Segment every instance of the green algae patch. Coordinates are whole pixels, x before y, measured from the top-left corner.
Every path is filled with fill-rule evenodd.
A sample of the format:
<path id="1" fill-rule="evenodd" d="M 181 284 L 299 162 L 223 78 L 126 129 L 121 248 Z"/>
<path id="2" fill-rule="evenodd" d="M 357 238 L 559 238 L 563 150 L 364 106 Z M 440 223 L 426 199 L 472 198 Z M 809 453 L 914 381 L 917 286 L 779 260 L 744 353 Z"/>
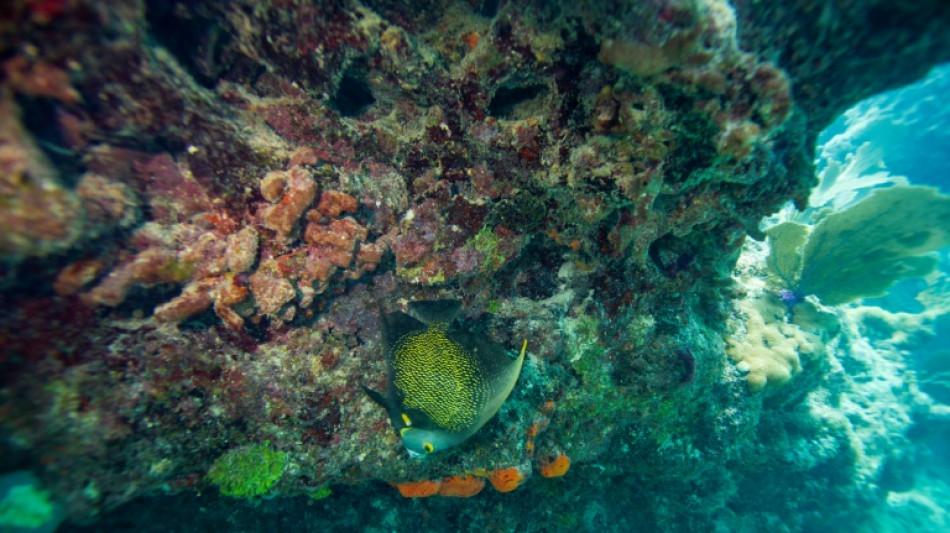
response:
<path id="1" fill-rule="evenodd" d="M 613 358 L 609 357 L 607 343 L 603 341 L 604 323 L 595 316 L 583 314 L 575 318 L 567 318 L 562 322 L 565 334 L 566 358 L 577 377 L 581 380 L 582 386 L 568 392 L 560 403 L 560 409 L 578 425 L 590 424 L 594 427 L 608 427 L 614 425 L 626 425 L 633 417 L 649 424 L 649 432 L 659 445 L 671 442 L 682 434 L 684 426 L 681 420 L 692 411 L 684 408 L 682 396 L 665 389 L 651 389 L 649 381 L 635 381 L 642 376 L 627 381 L 626 385 L 618 385 L 613 376 L 615 371 Z M 652 317 L 643 316 L 636 319 L 627 326 L 629 332 L 636 332 L 640 344 L 654 324 Z M 643 367 L 642 372 L 652 376 L 665 376 L 664 370 L 654 367 Z M 616 350 L 614 358 L 619 359 L 635 357 L 631 350 Z M 589 434 L 585 436 L 589 444 L 600 437 Z"/>
<path id="2" fill-rule="evenodd" d="M 32 485 L 19 485 L 10 489 L 0 503 L 0 530 L 6 531 L 16 529 L 37 529 L 46 525 L 55 519 L 55 508 L 47 491 L 43 491 Z"/>
<path id="3" fill-rule="evenodd" d="M 595 317 L 583 315 L 575 319 L 565 319 L 564 328 L 567 338 L 567 358 L 575 372 L 584 384 L 584 395 L 569 395 L 565 400 L 565 407 L 573 411 L 575 416 L 583 420 L 599 418 L 606 420 L 615 420 L 623 418 L 635 408 L 632 402 L 617 389 L 611 378 L 611 366 L 608 360 L 606 348 L 599 335 L 600 323 Z"/>
<path id="4" fill-rule="evenodd" d="M 499 250 L 500 240 L 491 227 L 485 226 L 473 237 L 469 240 L 469 245 L 485 256 L 479 269 L 483 272 L 492 271 L 496 270 L 506 262 L 506 256 Z"/>
<path id="5" fill-rule="evenodd" d="M 240 498 L 251 498 L 266 494 L 281 477 L 287 460 L 287 454 L 273 450 L 268 443 L 232 450 L 216 459 L 208 473 L 208 478 L 214 485 L 218 486 L 222 494 Z"/>
<path id="6" fill-rule="evenodd" d="M 437 285 L 445 282 L 447 278 L 445 272 L 440 269 L 432 271 L 427 266 L 422 266 L 406 267 L 396 266 L 396 272 L 397 276 L 410 281 L 414 283 L 418 283 L 428 285 Z"/>
<path id="7" fill-rule="evenodd" d="M 332 489 L 328 487 L 324 487 L 316 491 L 309 493 L 309 497 L 314 500 L 321 500 L 330 497 L 333 493 Z"/>
<path id="8" fill-rule="evenodd" d="M 196 269 L 196 265 L 192 263 L 170 258 L 163 264 L 159 268 L 157 274 L 159 279 L 166 280 L 175 283 L 183 283 L 191 279 Z"/>

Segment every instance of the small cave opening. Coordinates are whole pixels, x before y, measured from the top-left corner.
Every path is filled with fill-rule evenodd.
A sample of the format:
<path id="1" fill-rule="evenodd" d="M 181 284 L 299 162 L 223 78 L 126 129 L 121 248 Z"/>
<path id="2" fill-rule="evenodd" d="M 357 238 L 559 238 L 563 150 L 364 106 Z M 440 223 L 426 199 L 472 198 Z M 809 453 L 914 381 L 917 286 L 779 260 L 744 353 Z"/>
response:
<path id="1" fill-rule="evenodd" d="M 532 116 L 531 109 L 537 101 L 544 97 L 547 91 L 547 87 L 541 84 L 530 84 L 526 85 L 504 84 L 496 90 L 488 106 L 488 113 L 496 118 L 511 119 L 518 119 Z"/>
<path id="2" fill-rule="evenodd" d="M 376 100 L 367 82 L 363 78 L 349 72 L 344 74 L 336 91 L 330 101 L 330 105 L 339 112 L 341 116 L 348 117 L 358 117 L 377 101 Z"/>
<path id="3" fill-rule="evenodd" d="M 688 271 L 694 264 L 698 255 L 696 247 L 686 240 L 675 237 L 671 234 L 667 234 L 654 241 L 649 247 L 648 255 L 659 273 L 669 279 L 675 279 L 682 274 Z"/>
<path id="4" fill-rule="evenodd" d="M 504 288 L 504 293 L 536 300 L 541 300 L 553 297 L 558 291 L 559 283 L 557 275 L 564 260 L 565 248 L 546 236 L 540 236 L 532 239 L 524 248 L 519 256 L 504 267 L 496 274 L 500 286 Z"/>
<path id="5" fill-rule="evenodd" d="M 221 67 L 217 66 L 218 60 L 222 50 L 229 40 L 228 33 L 211 17 L 200 16 L 195 12 L 189 12 L 181 6 L 179 2 L 163 0 L 146 0 L 146 17 L 149 27 L 149 36 L 173 55 L 199 84 L 207 88 L 213 88 L 217 82 Z"/>
<path id="6" fill-rule="evenodd" d="M 499 5 L 499 0 L 482 0 L 480 3 L 476 2 L 471 2 L 476 9 L 476 13 L 487 18 L 494 18 L 497 13 Z"/>
<path id="7" fill-rule="evenodd" d="M 75 187 L 84 169 L 80 154 L 71 150 L 60 126 L 60 120 L 59 113 L 63 111 L 58 102 L 49 98 L 38 98 L 18 95 L 14 98 L 22 111 L 21 121 L 24 127 L 33 137 L 37 145 L 53 166 L 59 173 L 60 182 L 65 186 L 71 188 Z"/>

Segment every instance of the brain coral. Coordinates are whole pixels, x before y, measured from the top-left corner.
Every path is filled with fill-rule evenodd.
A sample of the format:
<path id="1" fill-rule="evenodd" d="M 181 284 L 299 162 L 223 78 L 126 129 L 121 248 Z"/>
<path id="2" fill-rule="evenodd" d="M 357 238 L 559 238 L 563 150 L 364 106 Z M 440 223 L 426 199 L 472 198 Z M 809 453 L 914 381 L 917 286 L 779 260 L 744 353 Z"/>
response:
<path id="1" fill-rule="evenodd" d="M 748 372 L 746 377 L 750 390 L 755 391 L 763 390 L 766 386 L 773 387 L 784 384 L 802 371 L 800 355 L 813 358 L 823 356 L 825 348 L 820 337 L 787 320 L 785 307 L 770 297 L 753 300 L 741 300 L 736 303 L 737 310 L 744 319 L 726 338 L 728 355 L 736 362 L 740 371 Z"/>

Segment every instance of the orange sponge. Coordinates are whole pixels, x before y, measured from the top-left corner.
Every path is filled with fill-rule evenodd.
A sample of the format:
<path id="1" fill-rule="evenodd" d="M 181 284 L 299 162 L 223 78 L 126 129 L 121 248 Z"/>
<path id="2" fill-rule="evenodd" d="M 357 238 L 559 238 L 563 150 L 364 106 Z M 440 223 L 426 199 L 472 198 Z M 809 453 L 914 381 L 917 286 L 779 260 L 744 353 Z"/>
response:
<path id="1" fill-rule="evenodd" d="M 524 477 L 516 466 L 504 469 L 497 469 L 491 472 L 489 476 L 489 480 L 494 488 L 500 492 L 509 492 L 515 490 L 521 483 Z"/>
<path id="2" fill-rule="evenodd" d="M 397 488 L 402 496 L 408 498 L 421 498 L 433 496 L 439 492 L 441 485 L 440 480 L 422 480 L 424 481 L 406 482 L 397 484 L 389 483 Z"/>
<path id="3" fill-rule="evenodd" d="M 459 475 L 443 478 L 438 493 L 441 496 L 454 497 L 461 497 L 465 498 L 473 496 L 479 493 L 485 487 L 485 480 L 471 475 Z"/>
<path id="4" fill-rule="evenodd" d="M 539 471 L 542 476 L 548 478 L 559 477 L 565 475 L 570 468 L 571 462 L 568 456 L 562 453 L 560 453 L 554 456 L 550 456 L 539 461 Z"/>

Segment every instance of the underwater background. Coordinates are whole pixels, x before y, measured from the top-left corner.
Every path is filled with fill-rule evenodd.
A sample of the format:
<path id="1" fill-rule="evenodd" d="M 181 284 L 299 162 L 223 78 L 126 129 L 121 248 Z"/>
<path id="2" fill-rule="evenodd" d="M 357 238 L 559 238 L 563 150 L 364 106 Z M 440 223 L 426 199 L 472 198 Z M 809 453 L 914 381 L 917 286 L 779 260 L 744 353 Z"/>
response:
<path id="1" fill-rule="evenodd" d="M 943 1 L 757 1 L 305 0 L 10 0 L 0 5 L 0 532 L 177 531 L 950 531 L 950 5 Z"/>

